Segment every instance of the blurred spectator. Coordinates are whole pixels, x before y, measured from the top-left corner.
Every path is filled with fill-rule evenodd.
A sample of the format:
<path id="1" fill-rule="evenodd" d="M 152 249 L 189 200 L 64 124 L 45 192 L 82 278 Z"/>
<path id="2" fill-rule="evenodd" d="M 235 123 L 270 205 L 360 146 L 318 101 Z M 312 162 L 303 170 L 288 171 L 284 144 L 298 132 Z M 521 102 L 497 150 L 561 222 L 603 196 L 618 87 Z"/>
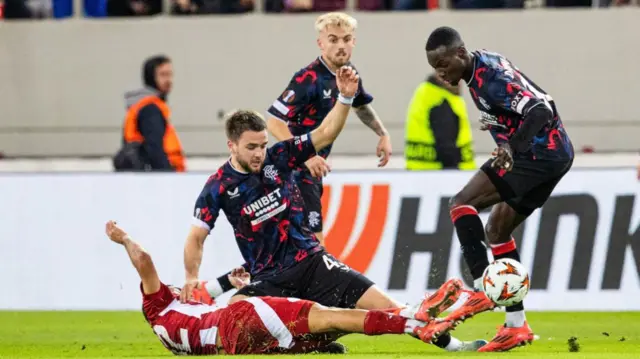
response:
<path id="1" fill-rule="evenodd" d="M 178 15 L 205 14 L 223 14 L 244 13 L 253 11 L 254 7 L 254 0 L 172 0 L 172 13 Z"/>
<path id="2" fill-rule="evenodd" d="M 7 19 L 24 19 L 35 18 L 39 19 L 46 18 L 51 18 L 53 14 L 53 4 L 52 0 L 4 0 L 3 16 Z"/>
<path id="3" fill-rule="evenodd" d="M 520 9 L 524 8 L 525 0 L 453 0 L 452 6 L 456 9 L 492 9 L 509 8 L 513 9 L 516 8 Z"/>
<path id="4" fill-rule="evenodd" d="M 107 5 L 107 15 L 111 17 L 141 16 L 153 16 L 162 13 L 162 0 L 108 0 Z"/>
<path id="5" fill-rule="evenodd" d="M 53 15 L 53 5 L 52 0 L 26 0 L 26 5 L 29 9 L 31 13 L 31 18 L 37 18 L 41 19 L 46 18 L 51 18 Z"/>
<path id="6" fill-rule="evenodd" d="M 31 14 L 30 9 L 26 6 L 26 2 L 23 0 L 4 0 L 4 6 L 3 10 L 5 19 L 24 19 L 31 18 Z"/>
<path id="7" fill-rule="evenodd" d="M 427 1 L 423 0 L 396 0 L 393 7 L 393 10 L 426 10 L 427 8 Z"/>
<path id="8" fill-rule="evenodd" d="M 127 111 L 123 128 L 123 146 L 113 159 L 114 168 L 118 171 L 185 171 L 185 159 L 182 147 L 176 131 L 170 121 L 170 109 L 166 102 L 169 93 L 172 87 L 173 77 L 173 69 L 169 58 L 165 56 L 155 56 L 146 60 L 143 66 L 142 74 L 144 85 L 141 89 L 125 93 Z"/>
<path id="9" fill-rule="evenodd" d="M 107 6 L 108 0 L 84 0 L 84 10 L 85 16 L 92 17 L 107 17 Z"/>
<path id="10" fill-rule="evenodd" d="M 322 12 L 341 11 L 346 9 L 346 0 L 265 0 L 265 12 Z M 388 10 L 392 9 L 395 0 L 356 0 L 357 2 L 356 6 L 357 10 L 366 11 L 371 11 Z"/>
<path id="11" fill-rule="evenodd" d="M 407 170 L 428 170 L 455 169 L 468 170 L 476 168 L 473 147 L 473 137 L 464 99 L 460 94 L 460 88 L 459 84 L 452 85 L 444 81 L 436 74 L 432 74 L 417 87 L 409 105 L 405 127 L 405 161 Z"/>
<path id="12" fill-rule="evenodd" d="M 590 0 L 546 0 L 546 6 L 549 7 L 591 7 L 592 5 L 592 1 Z"/>

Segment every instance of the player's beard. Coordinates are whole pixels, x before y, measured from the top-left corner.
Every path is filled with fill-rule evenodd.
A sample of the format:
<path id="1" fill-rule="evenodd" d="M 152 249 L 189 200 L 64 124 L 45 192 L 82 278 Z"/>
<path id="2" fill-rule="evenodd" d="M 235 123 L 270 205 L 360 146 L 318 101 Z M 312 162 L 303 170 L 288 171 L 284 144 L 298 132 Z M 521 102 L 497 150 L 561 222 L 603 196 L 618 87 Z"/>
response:
<path id="1" fill-rule="evenodd" d="M 239 158 L 237 158 L 237 161 L 245 172 L 250 173 L 259 173 L 262 166 L 261 165 L 261 164 L 255 169 L 251 167 L 250 163 Z"/>
<path id="2" fill-rule="evenodd" d="M 345 51 L 339 50 L 336 54 L 331 61 L 333 62 L 333 66 L 337 68 L 339 68 L 349 63 L 350 57 Z"/>

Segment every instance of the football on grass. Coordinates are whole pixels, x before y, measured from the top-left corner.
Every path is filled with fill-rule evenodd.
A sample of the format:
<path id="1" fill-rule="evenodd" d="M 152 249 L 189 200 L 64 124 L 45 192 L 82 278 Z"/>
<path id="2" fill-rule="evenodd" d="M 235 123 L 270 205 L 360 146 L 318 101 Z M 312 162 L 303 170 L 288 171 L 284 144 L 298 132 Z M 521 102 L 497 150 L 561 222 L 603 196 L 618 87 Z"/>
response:
<path id="1" fill-rule="evenodd" d="M 512 259 L 505 259 L 499 259 L 491 263 L 484 271 L 482 284 L 484 293 L 495 303 L 500 306 L 509 306 L 521 302 L 527 294 L 530 286 L 529 275 L 527 269 L 519 262 Z"/>

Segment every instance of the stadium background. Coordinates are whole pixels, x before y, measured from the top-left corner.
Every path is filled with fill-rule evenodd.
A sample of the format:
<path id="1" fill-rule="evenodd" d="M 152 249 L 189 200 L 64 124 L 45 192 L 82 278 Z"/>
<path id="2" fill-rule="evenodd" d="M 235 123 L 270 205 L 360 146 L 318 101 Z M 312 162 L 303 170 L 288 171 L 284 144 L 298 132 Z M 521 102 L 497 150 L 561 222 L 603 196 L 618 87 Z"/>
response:
<path id="1" fill-rule="evenodd" d="M 208 173 L 224 161 L 226 148 L 220 114 L 241 107 L 265 111 L 295 71 L 317 56 L 313 24 L 316 14 L 276 15 L 249 14 L 243 16 L 112 20 L 69 19 L 62 21 L 10 22 L 0 24 L 0 108 L 3 114 L 0 123 L 0 199 L 0 276 L 8 292 L 0 297 L 0 310 L 139 309 L 136 275 L 121 250 L 110 245 L 103 234 L 103 223 L 112 217 L 120 221 L 154 256 L 162 277 L 177 284 L 183 280 L 182 245 L 189 226 L 193 201 Z M 392 135 L 395 152 L 388 170 L 375 170 L 375 136 L 354 117 L 334 146 L 334 172 L 329 175 L 328 230 L 340 229 L 328 237 L 329 246 L 354 267 L 365 266 L 366 274 L 403 300 L 411 300 L 446 276 L 460 275 L 459 246 L 442 205 L 472 174 L 465 172 L 404 173 L 402 151 L 405 111 L 414 87 L 430 72 L 422 49 L 429 30 L 444 24 L 459 28 L 470 48 L 485 48 L 505 54 L 556 99 L 565 125 L 578 151 L 592 152 L 578 154 L 575 169 L 565 178 L 545 209 L 536 212 L 521 232 L 523 262 L 532 270 L 533 289 L 528 307 L 537 310 L 640 311 L 640 201 L 636 169 L 640 119 L 636 105 L 640 82 L 637 66 L 640 9 L 609 9 L 404 13 L 354 13 L 359 22 L 358 43 L 353 59 L 374 99 L 374 105 Z M 141 61 L 153 53 L 166 53 L 174 59 L 175 85 L 169 100 L 173 110 L 173 119 L 184 145 L 191 174 L 112 174 L 109 157 L 118 149 L 124 108 L 123 93 L 139 86 Z M 213 277 L 241 262 L 229 225 L 222 218 L 206 245 L 202 271 Z M 480 163 L 494 147 L 490 137 L 474 124 L 474 141 Z M 477 118 L 477 111 L 468 100 L 470 119 Z M 637 344 L 637 321 L 630 326 Z M 354 220 L 339 223 L 344 216 Z"/>

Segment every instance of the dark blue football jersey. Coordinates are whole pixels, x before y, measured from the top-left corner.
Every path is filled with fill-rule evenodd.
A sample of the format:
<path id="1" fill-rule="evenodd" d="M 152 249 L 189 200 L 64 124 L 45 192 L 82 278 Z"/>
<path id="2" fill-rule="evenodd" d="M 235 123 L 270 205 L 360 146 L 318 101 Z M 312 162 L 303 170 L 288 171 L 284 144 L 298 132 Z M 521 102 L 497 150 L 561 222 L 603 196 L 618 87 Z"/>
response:
<path id="1" fill-rule="evenodd" d="M 260 173 L 248 173 L 235 169 L 229 160 L 214 174 L 207 181 L 195 204 L 195 225 L 211 230 L 221 209 L 233 228 L 238 246 L 254 278 L 258 278 L 263 275 L 272 275 L 292 266 L 306 258 L 310 254 L 320 251 L 322 248 L 314 234 L 310 231 L 305 220 L 303 199 L 293 177 L 293 171 L 316 153 L 309 133 L 278 143 L 268 148 L 264 165 Z"/>
<path id="2" fill-rule="evenodd" d="M 474 73 L 467 85 L 476 106 L 481 112 L 481 122 L 487 126 L 495 142 L 499 145 L 509 140 L 523 122 L 524 118 L 531 109 L 537 106 L 544 106 L 553 112 L 553 119 L 548 123 L 537 133 L 529 150 L 516 156 L 535 160 L 537 159 L 565 161 L 574 158 L 573 147 L 561 120 L 552 97 L 529 79 L 509 60 L 497 53 L 482 50 L 473 52 L 474 58 Z"/>
<path id="3" fill-rule="evenodd" d="M 319 57 L 306 67 L 295 73 L 284 91 L 274 102 L 268 110 L 269 114 L 287 123 L 289 129 L 294 136 L 307 133 L 317 128 L 334 106 L 339 93 L 336 83 L 335 75 L 324 62 L 321 57 Z M 373 102 L 373 97 L 365 91 L 360 78 L 359 89 L 354 99 L 352 107 L 359 107 Z M 331 152 L 332 144 L 317 153 L 324 158 L 327 158 Z M 312 179 L 308 171 L 303 171 L 304 178 Z"/>

